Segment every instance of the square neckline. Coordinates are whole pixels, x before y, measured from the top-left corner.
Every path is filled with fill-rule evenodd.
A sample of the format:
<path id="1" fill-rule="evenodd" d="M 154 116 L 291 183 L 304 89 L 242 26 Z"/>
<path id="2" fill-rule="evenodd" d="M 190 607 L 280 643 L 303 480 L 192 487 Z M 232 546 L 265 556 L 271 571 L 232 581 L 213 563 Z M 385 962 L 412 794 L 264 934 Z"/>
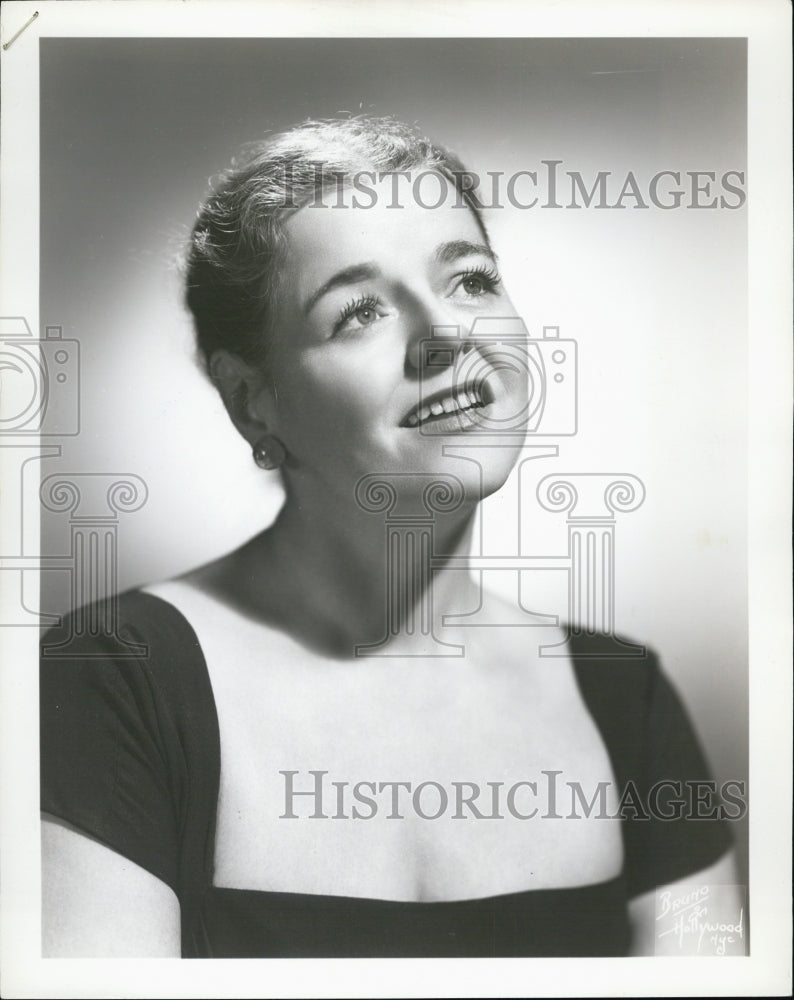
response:
<path id="1" fill-rule="evenodd" d="M 220 795 L 220 773 L 215 798 L 215 811 L 208 846 L 211 856 L 209 868 L 209 881 L 205 888 L 206 893 L 246 893 L 260 896 L 296 900 L 313 900 L 334 901 L 341 905 L 366 904 L 400 907 L 426 907 L 486 903 L 523 897 L 540 893 L 577 893 L 612 887 L 624 881 L 626 859 L 623 844 L 621 867 L 612 877 L 570 886 L 547 886 L 538 888 L 528 887 L 507 892 L 440 900 L 402 900 L 379 896 L 264 889 L 219 885 L 215 884 L 216 829 L 217 813 Z M 197 633 L 189 618 L 179 606 L 149 589 L 140 588 L 133 592 L 158 601 L 167 608 L 169 614 L 179 616 L 183 626 L 193 638 L 201 671 L 201 682 L 211 705 L 214 725 L 212 735 L 213 749 L 217 748 L 219 771 L 221 766 L 220 735 L 215 694 L 205 654 Z M 583 707 L 592 721 L 607 759 L 611 761 L 609 749 L 581 685 L 579 668 L 571 646 L 570 637 L 564 622 L 559 624 L 566 630 L 565 650 Z M 190 587 L 179 580 L 167 582 Z M 197 588 L 192 588 L 202 597 L 208 596 Z"/>

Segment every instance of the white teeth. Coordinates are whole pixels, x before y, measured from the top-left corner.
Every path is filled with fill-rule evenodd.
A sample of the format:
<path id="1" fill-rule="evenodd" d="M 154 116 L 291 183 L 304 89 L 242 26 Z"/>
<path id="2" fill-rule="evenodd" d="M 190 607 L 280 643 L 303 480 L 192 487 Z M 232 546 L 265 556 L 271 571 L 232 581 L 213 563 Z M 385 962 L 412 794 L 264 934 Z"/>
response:
<path id="1" fill-rule="evenodd" d="M 421 407 L 406 418 L 406 425 L 413 427 L 424 422 L 431 416 L 439 416 L 465 410 L 483 405 L 477 393 L 472 390 L 459 390 L 457 394 L 448 396 L 443 399 Z"/>

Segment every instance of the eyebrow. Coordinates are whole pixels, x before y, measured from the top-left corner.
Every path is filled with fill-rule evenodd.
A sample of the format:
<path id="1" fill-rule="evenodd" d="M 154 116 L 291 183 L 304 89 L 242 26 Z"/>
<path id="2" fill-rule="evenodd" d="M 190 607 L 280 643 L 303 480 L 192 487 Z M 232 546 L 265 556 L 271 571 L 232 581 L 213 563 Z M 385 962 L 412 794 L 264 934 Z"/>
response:
<path id="1" fill-rule="evenodd" d="M 380 270 L 374 263 L 362 263 L 352 265 L 336 273 L 310 295 L 304 305 L 304 314 L 308 314 L 319 299 L 333 289 L 337 287 L 372 279 L 380 276 Z"/>
<path id="2" fill-rule="evenodd" d="M 476 243 L 466 240 L 456 240 L 443 243 L 435 251 L 436 262 L 441 264 L 453 262 L 463 257 L 475 255 L 484 255 L 496 264 L 497 259 L 495 253 L 486 243 Z"/>
<path id="3" fill-rule="evenodd" d="M 309 313 L 320 298 L 335 288 L 380 277 L 382 272 L 376 264 L 370 262 L 352 265 L 334 274 L 308 297 L 304 304 L 303 309 L 305 316 Z M 484 255 L 496 264 L 497 258 L 492 249 L 486 244 L 473 242 L 466 240 L 456 240 L 440 244 L 436 249 L 434 255 L 435 261 L 440 264 L 451 263 L 466 256 Z"/>

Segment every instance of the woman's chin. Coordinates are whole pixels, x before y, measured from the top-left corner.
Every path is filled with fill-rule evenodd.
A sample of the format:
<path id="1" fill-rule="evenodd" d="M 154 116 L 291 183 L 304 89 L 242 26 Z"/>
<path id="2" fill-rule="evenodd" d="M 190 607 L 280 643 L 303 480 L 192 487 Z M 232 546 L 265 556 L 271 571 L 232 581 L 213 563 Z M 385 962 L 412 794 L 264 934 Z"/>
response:
<path id="1" fill-rule="evenodd" d="M 427 461 L 420 470 L 417 466 L 414 471 L 421 472 L 423 479 L 437 475 L 440 481 L 447 477 L 454 477 L 462 486 L 467 501 L 477 503 L 501 489 L 509 478 L 515 466 L 523 439 L 517 438 L 515 442 L 499 442 L 497 446 L 488 448 L 485 441 L 479 441 L 476 448 L 470 448 L 471 438 L 461 441 L 459 436 L 446 435 L 437 437 L 434 450 L 428 449 Z"/>
<path id="2" fill-rule="evenodd" d="M 482 500 L 491 495 L 499 491 L 505 484 L 509 478 L 515 463 L 511 462 L 508 466 L 483 470 L 479 499 Z"/>

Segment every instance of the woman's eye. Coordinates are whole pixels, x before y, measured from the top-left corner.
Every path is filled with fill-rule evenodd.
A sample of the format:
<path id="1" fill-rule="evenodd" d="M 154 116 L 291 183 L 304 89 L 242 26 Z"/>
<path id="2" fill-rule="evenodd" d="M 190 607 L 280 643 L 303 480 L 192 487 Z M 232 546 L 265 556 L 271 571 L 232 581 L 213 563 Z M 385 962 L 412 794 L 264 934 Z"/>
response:
<path id="1" fill-rule="evenodd" d="M 480 276 L 475 275 L 463 278 L 462 286 L 467 293 L 474 296 L 481 295 L 487 290 L 483 280 Z"/>
<path id="2" fill-rule="evenodd" d="M 377 319 L 377 313 L 371 306 L 362 306 L 354 312 L 354 317 L 358 320 L 361 325 L 368 325 Z"/>
<path id="3" fill-rule="evenodd" d="M 463 273 L 460 277 L 457 288 L 461 290 L 466 298 L 478 298 L 495 292 L 500 282 L 499 276 L 494 269 L 480 268 Z"/>
<path id="4" fill-rule="evenodd" d="M 358 329 L 372 325 L 384 314 L 380 301 L 373 297 L 367 296 L 350 302 L 345 306 L 334 325 L 334 333 L 352 329 Z"/>

